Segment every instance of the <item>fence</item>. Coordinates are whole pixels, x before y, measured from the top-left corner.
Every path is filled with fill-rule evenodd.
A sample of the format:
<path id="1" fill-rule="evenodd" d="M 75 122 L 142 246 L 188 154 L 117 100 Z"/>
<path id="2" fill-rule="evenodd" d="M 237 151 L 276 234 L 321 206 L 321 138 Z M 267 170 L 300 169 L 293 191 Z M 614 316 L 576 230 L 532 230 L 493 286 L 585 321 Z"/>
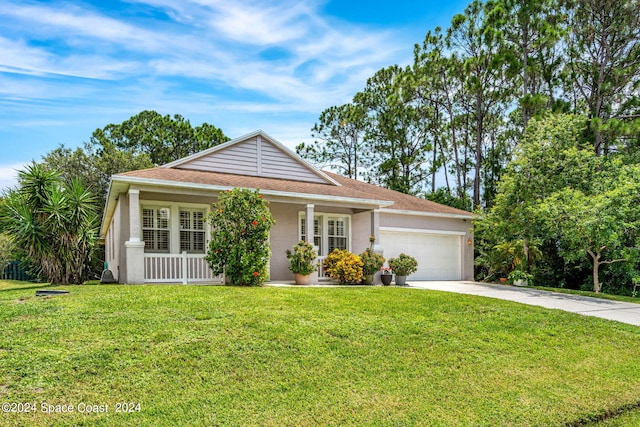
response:
<path id="1" fill-rule="evenodd" d="M 0 279 L 6 280 L 29 281 L 34 280 L 27 272 L 23 267 L 19 261 L 11 261 L 0 274 Z"/>

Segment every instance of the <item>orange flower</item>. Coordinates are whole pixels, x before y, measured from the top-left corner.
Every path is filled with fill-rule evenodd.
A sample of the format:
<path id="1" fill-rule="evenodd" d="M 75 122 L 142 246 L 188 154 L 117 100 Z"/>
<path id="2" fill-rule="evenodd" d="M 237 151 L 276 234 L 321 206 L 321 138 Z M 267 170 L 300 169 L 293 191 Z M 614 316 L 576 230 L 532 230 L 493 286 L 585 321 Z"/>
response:
<path id="1" fill-rule="evenodd" d="M 258 275 L 260 274 L 256 271 L 253 272 L 254 277 L 260 276 Z"/>
<path id="2" fill-rule="evenodd" d="M 261 199 L 264 197 L 261 195 L 257 196 Z"/>
<path id="3" fill-rule="evenodd" d="M 252 224 L 255 226 L 259 223 L 255 220 L 251 222 L 253 223 Z"/>

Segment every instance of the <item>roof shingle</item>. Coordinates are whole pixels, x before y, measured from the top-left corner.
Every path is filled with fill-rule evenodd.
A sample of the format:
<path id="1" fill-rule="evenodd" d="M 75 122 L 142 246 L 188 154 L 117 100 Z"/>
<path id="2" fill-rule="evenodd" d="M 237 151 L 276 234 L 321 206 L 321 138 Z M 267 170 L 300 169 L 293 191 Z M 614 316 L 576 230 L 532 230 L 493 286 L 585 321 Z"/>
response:
<path id="1" fill-rule="evenodd" d="M 146 169 L 122 173 L 114 176 L 125 181 L 127 177 L 147 179 L 167 183 L 172 182 L 231 187 L 254 188 L 283 192 L 353 198 L 357 199 L 387 201 L 394 202 L 388 209 L 413 211 L 449 215 L 461 215 L 470 216 L 468 212 L 409 195 L 345 177 L 331 172 L 322 171 L 341 185 L 334 185 L 270 178 L 233 174 L 162 167 Z"/>

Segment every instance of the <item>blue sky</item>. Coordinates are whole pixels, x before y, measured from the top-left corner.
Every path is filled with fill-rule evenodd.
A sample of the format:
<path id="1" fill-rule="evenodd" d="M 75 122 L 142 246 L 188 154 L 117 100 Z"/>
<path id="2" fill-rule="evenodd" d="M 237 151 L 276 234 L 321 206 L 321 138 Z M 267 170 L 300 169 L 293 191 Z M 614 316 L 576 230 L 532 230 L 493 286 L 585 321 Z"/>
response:
<path id="1" fill-rule="evenodd" d="M 470 0 L 431 1 L 425 0 L 368 1 L 360 0 L 319 1 L 312 0 L 272 1 L 222 0 L 141 0 L 94 2 L 37 1 L 0 1 L 0 190 L 15 184 L 15 170 L 62 144 L 69 147 L 81 146 L 96 128 L 120 122 L 145 109 L 155 110 L 162 114 L 181 114 L 195 125 L 207 122 L 219 127 L 232 139 L 260 128 L 291 148 L 302 141 L 311 142 L 310 130 L 324 108 L 349 102 L 353 96 L 378 69 L 394 64 L 407 65 L 412 59 L 413 45 L 422 41 L 427 31 L 438 26 L 447 27 L 455 13 L 461 13 Z"/>

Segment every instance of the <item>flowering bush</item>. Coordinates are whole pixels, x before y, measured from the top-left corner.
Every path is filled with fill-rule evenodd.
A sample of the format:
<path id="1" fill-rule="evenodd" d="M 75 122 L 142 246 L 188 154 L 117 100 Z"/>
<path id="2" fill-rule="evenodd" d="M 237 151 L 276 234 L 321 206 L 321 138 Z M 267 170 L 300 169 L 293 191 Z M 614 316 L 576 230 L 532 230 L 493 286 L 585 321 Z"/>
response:
<path id="1" fill-rule="evenodd" d="M 289 250 L 286 251 L 286 255 L 290 262 L 289 270 L 296 274 L 308 275 L 317 270 L 314 261 L 317 257 L 316 251 L 313 249 L 313 245 L 307 242 L 301 241 L 293 247 L 293 251 Z"/>
<path id="2" fill-rule="evenodd" d="M 268 208 L 268 204 L 262 197 L 257 189 L 253 191 L 246 189 L 235 188 L 220 193 L 218 200 L 213 206 L 208 218 L 211 228 L 211 239 L 206 259 L 214 274 L 224 274 L 228 282 L 237 285 L 252 286 L 259 285 L 268 279 L 267 265 L 269 261 L 270 252 L 269 243 L 269 231 L 275 222 Z"/>
<path id="3" fill-rule="evenodd" d="M 363 277 L 363 263 L 359 256 L 345 250 L 335 249 L 325 258 L 324 264 L 324 268 L 327 274 L 333 279 L 337 280 L 342 284 L 348 284 L 359 283 Z"/>
<path id="4" fill-rule="evenodd" d="M 417 271 L 417 266 L 418 264 L 416 259 L 408 255 L 402 253 L 396 258 L 392 258 L 387 261 L 390 267 L 397 276 L 407 276 Z"/>

